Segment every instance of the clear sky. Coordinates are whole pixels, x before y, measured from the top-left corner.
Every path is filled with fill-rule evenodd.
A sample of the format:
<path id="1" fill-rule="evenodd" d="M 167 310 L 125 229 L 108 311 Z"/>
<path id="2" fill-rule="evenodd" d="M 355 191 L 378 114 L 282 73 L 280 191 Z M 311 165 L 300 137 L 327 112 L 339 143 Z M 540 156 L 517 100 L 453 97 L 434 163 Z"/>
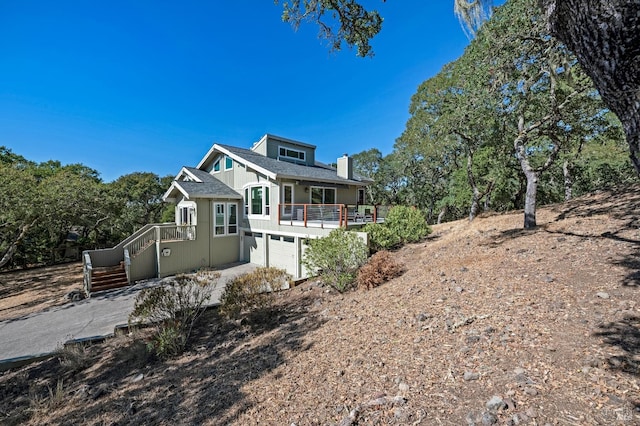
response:
<path id="1" fill-rule="evenodd" d="M 363 2 L 378 9 L 384 18 L 382 32 L 373 40 L 375 58 L 360 58 L 350 49 L 331 54 L 325 43 L 317 38 L 318 27 L 308 24 L 294 32 L 290 25 L 280 21 L 281 7 L 269 0 L 197 1 L 131 0 L 91 1 L 45 0 L 0 0 L 0 144 L 33 161 L 60 160 L 63 164 L 81 163 L 97 170 L 106 183 L 130 172 L 141 171 L 175 175 L 183 165 L 195 166 L 214 142 L 248 148 L 266 132 L 316 145 L 318 161 L 333 162 L 344 153 L 354 154 L 375 147 L 387 155 L 406 124 L 410 99 L 421 82 L 436 74 L 444 64 L 459 57 L 469 42 L 453 13 L 453 0 L 375 0 Z"/>

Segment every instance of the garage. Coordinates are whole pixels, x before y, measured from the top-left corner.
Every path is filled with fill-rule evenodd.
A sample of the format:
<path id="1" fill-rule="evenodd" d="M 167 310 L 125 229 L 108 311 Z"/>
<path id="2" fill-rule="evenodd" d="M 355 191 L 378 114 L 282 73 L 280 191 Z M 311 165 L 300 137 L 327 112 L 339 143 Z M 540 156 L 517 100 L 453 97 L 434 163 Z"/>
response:
<path id="1" fill-rule="evenodd" d="M 268 252 L 269 266 L 286 270 L 290 274 L 294 277 L 298 278 L 298 261 L 296 240 L 294 237 L 277 235 L 270 235 L 267 241 L 269 245 Z"/>
<path id="2" fill-rule="evenodd" d="M 265 266 L 265 250 L 264 235 L 261 233 L 249 232 L 245 232 L 243 236 L 243 259 L 252 263 Z"/>

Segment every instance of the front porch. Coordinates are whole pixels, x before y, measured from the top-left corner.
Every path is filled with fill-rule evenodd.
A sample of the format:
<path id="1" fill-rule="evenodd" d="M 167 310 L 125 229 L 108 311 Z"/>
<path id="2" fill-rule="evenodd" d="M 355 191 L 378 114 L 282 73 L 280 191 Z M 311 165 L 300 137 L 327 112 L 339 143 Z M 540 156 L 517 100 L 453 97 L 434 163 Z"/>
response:
<path id="1" fill-rule="evenodd" d="M 368 223 L 383 223 L 390 208 L 389 206 L 359 205 L 335 204 L 279 204 L 278 209 L 278 224 L 286 226 L 311 227 L 315 227 L 319 228 L 358 227 Z"/>

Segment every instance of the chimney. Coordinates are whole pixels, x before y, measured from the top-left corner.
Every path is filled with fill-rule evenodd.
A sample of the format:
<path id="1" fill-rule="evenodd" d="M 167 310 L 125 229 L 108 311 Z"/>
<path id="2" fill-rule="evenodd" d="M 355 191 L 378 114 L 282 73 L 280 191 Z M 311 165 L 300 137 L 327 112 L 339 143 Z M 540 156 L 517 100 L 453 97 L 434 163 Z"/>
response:
<path id="1" fill-rule="evenodd" d="M 347 179 L 353 179 L 353 159 L 345 153 L 343 156 L 337 159 L 337 176 Z"/>

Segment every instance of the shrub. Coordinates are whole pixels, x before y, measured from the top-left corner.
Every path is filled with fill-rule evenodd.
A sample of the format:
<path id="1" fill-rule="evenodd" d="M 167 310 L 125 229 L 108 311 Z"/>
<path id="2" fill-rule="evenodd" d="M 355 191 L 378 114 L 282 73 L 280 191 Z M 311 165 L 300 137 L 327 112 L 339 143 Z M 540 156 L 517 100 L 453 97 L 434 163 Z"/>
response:
<path id="1" fill-rule="evenodd" d="M 428 235 L 431 231 L 422 212 L 418 209 L 412 207 L 402 206 L 394 206 L 389 212 L 385 220 L 384 224 L 391 232 L 399 237 L 401 243 L 416 242 Z"/>
<path id="2" fill-rule="evenodd" d="M 366 232 L 369 237 L 369 246 L 372 252 L 376 252 L 382 250 L 388 250 L 397 247 L 400 243 L 400 237 L 387 226 L 377 223 L 368 223 L 362 228 L 362 232 Z"/>
<path id="3" fill-rule="evenodd" d="M 229 318 L 237 318 L 244 313 L 248 313 L 267 310 L 273 306 L 273 292 L 286 288 L 291 282 L 291 277 L 286 271 L 272 267 L 261 267 L 252 272 L 241 275 L 227 283 L 220 300 L 221 304 L 220 309 L 220 314 Z"/>
<path id="4" fill-rule="evenodd" d="M 308 241 L 308 246 L 302 262 L 310 273 L 318 273 L 323 283 L 331 286 L 341 293 L 352 287 L 358 269 L 366 262 L 368 251 L 366 244 L 356 233 L 345 231 L 342 227 L 334 230 L 326 237 Z"/>
<path id="5" fill-rule="evenodd" d="M 394 260 L 390 252 L 386 251 L 380 251 L 373 255 L 366 264 L 362 266 L 358 272 L 357 279 L 358 288 L 364 288 L 368 290 L 376 287 L 393 278 L 401 275 L 404 271 L 404 265 Z"/>
<path id="6" fill-rule="evenodd" d="M 178 275 L 167 285 L 142 290 L 136 298 L 134 308 L 129 317 L 129 324 L 141 321 L 155 324 L 157 329 L 147 347 L 163 358 L 174 356 L 183 352 L 193 327 L 197 320 L 203 313 L 220 276 L 218 272 L 206 271 L 200 271 L 194 275 Z"/>

